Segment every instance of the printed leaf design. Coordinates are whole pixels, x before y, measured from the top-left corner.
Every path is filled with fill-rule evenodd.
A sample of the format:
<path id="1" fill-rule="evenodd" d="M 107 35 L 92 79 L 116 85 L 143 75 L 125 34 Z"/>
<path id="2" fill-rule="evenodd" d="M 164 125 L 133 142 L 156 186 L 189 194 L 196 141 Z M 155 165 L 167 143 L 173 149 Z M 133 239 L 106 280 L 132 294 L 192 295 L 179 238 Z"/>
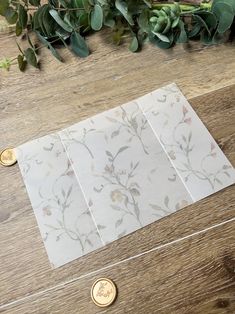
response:
<path id="1" fill-rule="evenodd" d="M 120 226 L 123 222 L 123 221 L 122 217 L 121 219 L 117 220 L 115 224 L 115 226 L 116 228 Z"/>
<path id="2" fill-rule="evenodd" d="M 155 210 L 159 211 L 163 211 L 163 209 L 158 205 L 153 204 L 149 204 L 150 207 Z"/>
<path id="3" fill-rule="evenodd" d="M 113 123 L 116 123 L 118 121 L 116 119 L 106 116 L 105 118 L 109 121 Z"/>
<path id="4" fill-rule="evenodd" d="M 125 146 L 121 147 L 118 151 L 117 154 L 119 154 L 129 148 L 129 146 Z"/>
<path id="5" fill-rule="evenodd" d="M 228 177 L 230 178 L 232 176 L 226 171 L 224 171 L 224 174 Z"/>
<path id="6" fill-rule="evenodd" d="M 132 195 L 135 196 L 139 196 L 140 194 L 139 190 L 135 188 L 131 188 L 131 190 L 130 190 Z"/>
<path id="7" fill-rule="evenodd" d="M 167 195 L 164 200 L 164 203 L 167 208 L 169 204 L 169 197 Z"/>
<path id="8" fill-rule="evenodd" d="M 140 212 L 139 208 L 137 204 L 134 204 L 134 210 L 137 218 L 139 218 Z"/>
<path id="9" fill-rule="evenodd" d="M 122 211 L 122 208 L 119 206 L 111 204 L 110 206 L 115 210 L 118 211 Z"/>
<path id="10" fill-rule="evenodd" d="M 102 230 L 106 228 L 106 226 L 98 224 L 97 227 L 99 230 Z"/>
<path id="11" fill-rule="evenodd" d="M 72 184 L 68 190 L 67 195 L 67 197 L 68 199 L 72 191 L 73 187 Z"/>
<path id="12" fill-rule="evenodd" d="M 93 187 L 93 190 L 98 193 L 100 193 L 101 192 L 103 188 L 102 187 L 99 189 L 95 187 Z"/>
<path id="13" fill-rule="evenodd" d="M 87 238 L 86 237 L 85 243 L 88 243 L 92 248 L 93 246 L 93 245 L 91 241 Z"/>
<path id="14" fill-rule="evenodd" d="M 119 135 L 120 131 L 119 129 L 117 130 L 112 132 L 111 137 L 112 138 L 113 138 Z"/>
<path id="15" fill-rule="evenodd" d="M 113 156 L 111 152 L 110 151 L 106 151 L 106 155 L 112 158 L 113 158 Z"/>
<path id="16" fill-rule="evenodd" d="M 215 178 L 215 180 L 218 184 L 223 185 L 221 181 L 217 178 Z"/>

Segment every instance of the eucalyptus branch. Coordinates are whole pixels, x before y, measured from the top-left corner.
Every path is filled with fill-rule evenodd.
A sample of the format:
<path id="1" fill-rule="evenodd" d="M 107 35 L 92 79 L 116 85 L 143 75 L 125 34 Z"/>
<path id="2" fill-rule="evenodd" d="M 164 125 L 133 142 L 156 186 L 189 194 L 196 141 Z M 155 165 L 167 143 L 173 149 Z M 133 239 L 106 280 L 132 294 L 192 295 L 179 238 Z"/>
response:
<path id="1" fill-rule="evenodd" d="M 63 61 L 53 44 L 59 41 L 76 55 L 83 58 L 89 55 L 89 49 L 85 40 L 84 35 L 109 27 L 112 31 L 112 39 L 118 46 L 124 38 L 130 38 L 129 49 L 133 52 L 138 52 L 145 43 L 149 42 L 158 47 L 165 49 L 169 48 L 178 43 L 185 43 L 191 40 L 199 40 L 206 45 L 215 44 L 227 40 L 229 32 L 232 38 L 234 33 L 235 0 L 220 0 L 206 1 L 194 0 L 178 2 L 163 2 L 139 0 L 133 6 L 133 0 L 83 0 L 78 2 L 78 7 L 74 7 L 74 1 L 49 1 L 41 3 L 41 0 L 11 0 L 0 0 L 0 15 L 4 15 L 8 23 L 15 25 L 16 35 L 19 36 L 24 33 L 36 33 L 43 46 L 48 48 L 59 61 Z M 20 70 L 24 71 L 27 63 L 38 68 L 38 59 L 36 53 L 38 49 L 28 37 L 29 47 L 24 51 L 18 46 L 21 54 L 17 57 Z M 11 63 L 17 59 L 7 59 L 0 61 L 0 68 L 9 69 Z"/>

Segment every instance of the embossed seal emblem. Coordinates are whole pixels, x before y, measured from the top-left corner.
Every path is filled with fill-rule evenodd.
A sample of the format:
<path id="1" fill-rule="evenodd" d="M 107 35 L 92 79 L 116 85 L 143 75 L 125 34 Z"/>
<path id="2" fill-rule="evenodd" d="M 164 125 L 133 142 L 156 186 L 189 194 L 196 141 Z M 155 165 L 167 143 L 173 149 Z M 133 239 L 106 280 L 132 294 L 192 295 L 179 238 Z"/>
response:
<path id="1" fill-rule="evenodd" d="M 0 164 L 6 167 L 8 166 L 12 166 L 13 165 L 17 162 L 16 157 L 14 151 L 14 149 L 12 148 L 8 148 L 4 149 L 4 150 L 0 152 Z"/>
<path id="2" fill-rule="evenodd" d="M 101 278 L 97 280 L 96 280 L 92 286 L 91 291 L 91 297 L 93 301 L 97 306 L 102 307 L 106 307 L 110 305 L 115 301 L 117 294 L 117 289 L 114 283 L 114 282 L 107 278 Z"/>

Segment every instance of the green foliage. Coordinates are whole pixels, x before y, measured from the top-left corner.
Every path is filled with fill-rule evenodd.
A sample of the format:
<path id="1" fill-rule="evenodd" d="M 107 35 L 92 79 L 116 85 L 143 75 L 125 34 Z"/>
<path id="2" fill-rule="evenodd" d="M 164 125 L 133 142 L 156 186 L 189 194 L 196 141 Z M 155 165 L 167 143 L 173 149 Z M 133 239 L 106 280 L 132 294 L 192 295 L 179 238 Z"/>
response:
<path id="1" fill-rule="evenodd" d="M 7 70 L 7 72 L 10 68 L 11 64 L 11 60 L 7 58 L 3 58 L 5 59 L 0 60 L 0 70 L 1 68 Z"/>
<path id="2" fill-rule="evenodd" d="M 84 37 L 94 31 L 98 31 L 105 27 L 111 28 L 113 42 L 118 45 L 126 38 L 130 40 L 129 47 L 130 51 L 135 52 L 139 51 L 144 43 L 148 41 L 157 46 L 164 49 L 170 48 L 177 43 L 185 43 L 190 40 L 200 39 L 207 46 L 227 39 L 230 32 L 234 32 L 235 0 L 222 0 L 206 1 L 198 5 L 189 5 L 178 2 L 167 4 L 149 0 L 49 0 L 42 5 L 40 0 L 0 0 L 0 12 L 10 24 L 16 24 L 16 36 L 27 38 L 29 47 L 23 51 L 19 45 L 20 54 L 16 59 L 21 71 L 25 70 L 27 63 L 37 68 L 39 64 L 37 53 L 41 47 L 47 47 L 58 61 L 63 61 L 55 46 L 59 44 L 69 49 L 76 55 L 83 58 L 89 55 L 89 50 Z M 41 44 L 36 47 L 31 41 L 29 36 L 30 32 L 34 32 Z M 0 64 L 1 68 L 9 69 L 11 62 L 5 58 Z"/>

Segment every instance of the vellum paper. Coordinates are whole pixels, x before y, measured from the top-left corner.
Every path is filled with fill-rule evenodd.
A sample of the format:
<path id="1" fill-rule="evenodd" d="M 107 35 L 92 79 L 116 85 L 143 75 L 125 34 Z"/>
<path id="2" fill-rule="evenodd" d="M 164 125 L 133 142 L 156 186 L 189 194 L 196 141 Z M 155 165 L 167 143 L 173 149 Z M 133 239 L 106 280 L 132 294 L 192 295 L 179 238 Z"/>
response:
<path id="1" fill-rule="evenodd" d="M 235 182 L 235 171 L 190 105 L 174 83 L 135 100 L 82 121 L 57 133 L 46 136 L 22 145 L 16 149 L 17 158 L 40 230 L 52 267 L 58 267 L 124 236 L 203 198 Z"/>

